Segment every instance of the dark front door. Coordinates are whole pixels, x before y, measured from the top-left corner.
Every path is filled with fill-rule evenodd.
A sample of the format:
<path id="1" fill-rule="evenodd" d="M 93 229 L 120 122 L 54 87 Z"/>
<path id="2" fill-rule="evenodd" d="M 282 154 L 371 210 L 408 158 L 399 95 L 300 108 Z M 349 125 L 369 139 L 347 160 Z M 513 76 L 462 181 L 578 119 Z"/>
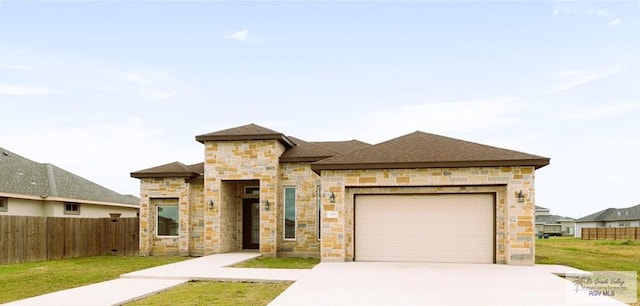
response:
<path id="1" fill-rule="evenodd" d="M 243 245 L 243 249 L 258 249 L 259 247 L 260 216 L 259 203 L 259 199 L 243 199 L 243 208 L 242 212 L 243 220 L 243 239 L 242 241 Z"/>

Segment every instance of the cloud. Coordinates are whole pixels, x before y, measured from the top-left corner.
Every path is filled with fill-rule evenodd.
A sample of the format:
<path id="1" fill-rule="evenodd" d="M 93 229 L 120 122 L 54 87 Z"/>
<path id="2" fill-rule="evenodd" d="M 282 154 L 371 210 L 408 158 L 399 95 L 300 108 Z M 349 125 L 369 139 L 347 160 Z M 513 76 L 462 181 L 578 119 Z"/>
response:
<path id="1" fill-rule="evenodd" d="M 556 79 L 559 79 L 559 85 L 554 89 L 550 92 L 556 92 L 563 91 L 575 88 L 583 85 L 588 83 L 600 80 L 605 79 L 618 74 L 622 71 L 620 68 L 614 67 L 616 68 L 605 69 L 607 70 L 597 71 L 593 72 L 581 69 L 576 69 L 561 71 L 557 74 Z"/>
<path id="2" fill-rule="evenodd" d="M 178 94 L 177 88 L 181 87 L 182 82 L 178 80 L 169 73 L 160 71 L 154 71 L 150 70 L 142 73 L 129 73 L 123 76 L 123 80 L 136 85 L 136 93 L 139 99 L 146 100 L 165 100 L 173 98 Z"/>
<path id="3" fill-rule="evenodd" d="M 599 17 L 609 17 L 610 15 L 610 14 L 609 10 L 605 9 L 601 10 L 596 10 L 591 13 Z"/>
<path id="4" fill-rule="evenodd" d="M 55 92 L 44 88 L 35 87 L 31 87 L 15 85 L 4 85 L 0 84 L 0 95 L 13 96 L 38 96 L 47 95 Z"/>
<path id="5" fill-rule="evenodd" d="M 249 31 L 247 30 L 241 30 L 243 31 L 238 31 L 234 32 L 227 36 L 227 38 L 234 40 L 241 41 L 245 41 L 249 39 Z"/>
<path id="6" fill-rule="evenodd" d="M 135 73 L 131 73 L 126 75 L 123 77 L 124 80 L 129 82 L 143 84 L 147 85 L 151 84 L 151 82 L 147 80 L 142 76 L 139 74 Z"/>
<path id="7" fill-rule="evenodd" d="M 384 135 L 378 135 L 376 141 L 386 139 L 417 130 L 436 133 L 469 132 L 484 129 L 502 128 L 520 122 L 516 113 L 524 107 L 514 99 L 507 97 L 499 97 L 497 98 L 485 99 L 457 102 L 441 102 L 402 106 L 377 112 L 372 112 L 364 115 L 364 126 L 369 126 L 372 131 L 380 131 L 380 126 L 385 126 Z"/>
<path id="8" fill-rule="evenodd" d="M 28 68 L 27 67 L 19 66 L 15 65 L 7 64 L 0 63 L 0 69 L 13 70 L 28 70 Z"/>
<path id="9" fill-rule="evenodd" d="M 608 26 L 615 27 L 619 26 L 621 23 L 621 19 L 617 18 L 612 21 L 607 23 L 606 25 Z"/>
<path id="10" fill-rule="evenodd" d="M 231 34 L 225 36 L 226 39 L 242 42 L 250 42 L 257 43 L 266 41 L 264 39 L 255 37 L 251 35 L 249 30 L 239 30 L 241 31 L 236 31 L 231 33 Z"/>
<path id="11" fill-rule="evenodd" d="M 612 117 L 633 110 L 640 108 L 640 102 L 629 102 L 625 103 L 620 103 L 594 108 L 584 109 L 569 113 L 565 114 L 565 119 L 578 120 L 591 120 L 603 118 Z"/>
<path id="12" fill-rule="evenodd" d="M 552 11 L 552 16 L 567 15 L 578 15 L 578 14 L 577 10 L 570 8 L 554 8 L 553 13 Z"/>

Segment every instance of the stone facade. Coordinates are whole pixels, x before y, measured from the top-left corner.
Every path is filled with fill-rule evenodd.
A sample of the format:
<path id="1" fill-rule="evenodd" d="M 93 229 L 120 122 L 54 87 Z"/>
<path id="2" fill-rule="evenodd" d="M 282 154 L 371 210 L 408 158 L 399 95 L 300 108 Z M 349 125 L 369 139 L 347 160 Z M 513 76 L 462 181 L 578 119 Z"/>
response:
<path id="1" fill-rule="evenodd" d="M 535 202 L 534 173 L 536 168 L 548 165 L 548 159 L 517 152 L 496 152 L 531 159 L 526 166 L 489 166 L 485 165 L 502 162 L 489 159 L 480 161 L 478 166 L 450 167 L 441 165 L 430 167 L 426 165 L 428 161 L 415 167 L 397 167 L 400 161 L 386 169 L 372 169 L 368 164 L 333 164 L 329 167 L 318 169 L 316 161 L 324 159 L 327 152 L 343 158 L 335 151 L 354 142 L 345 142 L 329 148 L 327 143 L 303 143 L 303 148 L 298 150 L 286 137 L 269 130 L 256 136 L 242 133 L 248 131 L 265 130 L 253 124 L 229 132 L 208 134 L 199 139 L 204 145 L 204 162 L 197 167 L 174 163 L 132 173 L 141 180 L 140 227 L 140 254 L 145 255 L 170 255 L 199 256 L 255 248 L 265 256 L 317 257 L 324 261 L 351 261 L 355 259 L 354 230 L 355 226 L 354 203 L 357 195 L 394 194 L 453 194 L 476 193 L 492 194 L 494 201 L 494 262 L 501 264 L 530 265 L 534 263 Z M 176 205 L 178 209 L 178 234 L 174 236 L 156 235 L 158 205 Z M 285 201 L 284 190 L 288 187 L 295 187 L 295 238 L 285 238 Z M 460 142 L 435 137 L 414 134 L 418 141 L 423 137 L 456 147 Z M 360 150 L 351 155 L 366 159 L 376 155 L 366 155 Z M 408 144 L 401 144 L 401 150 L 390 150 L 391 154 L 403 155 L 402 150 Z M 501 149 L 480 147 L 490 153 Z"/>
<path id="2" fill-rule="evenodd" d="M 354 195 L 361 193 L 373 194 L 432 193 L 455 193 L 478 192 L 495 194 L 496 222 L 495 228 L 496 236 L 495 263 L 526 265 L 532 265 L 535 259 L 534 248 L 534 167 L 492 167 L 490 168 L 454 168 L 363 170 L 326 170 L 322 172 L 321 183 L 323 196 L 321 209 L 325 212 L 333 211 L 338 213 L 336 218 L 323 217 L 321 255 L 322 261 L 353 261 Z M 526 200 L 520 204 L 517 196 L 521 190 Z M 336 197 L 335 203 L 330 203 L 327 195 L 334 193 Z"/>
<path id="3" fill-rule="evenodd" d="M 312 171 L 309 163 L 287 163 L 281 165 L 279 188 L 282 191 L 284 187 L 291 186 L 296 187 L 296 231 L 294 240 L 284 239 L 284 222 L 278 222 L 278 228 L 280 243 L 279 253 L 283 256 L 288 256 L 319 257 L 320 251 L 320 242 L 318 238 L 319 221 L 318 204 L 319 199 L 318 194 L 318 189 L 320 185 L 320 176 Z M 284 204 L 282 200 L 278 207 L 278 216 L 284 215 Z"/>
<path id="4" fill-rule="evenodd" d="M 223 216 L 229 216 L 236 210 L 238 205 L 228 197 L 234 192 L 230 190 L 223 190 L 223 181 L 233 181 L 254 180 L 259 182 L 261 207 L 260 212 L 260 252 L 269 256 L 276 256 L 278 239 L 277 230 L 279 195 L 278 189 L 279 165 L 279 157 L 285 152 L 285 147 L 276 140 L 257 140 L 251 141 L 204 142 L 205 150 L 204 194 L 205 202 L 212 201 L 219 204 L 215 209 L 205 211 L 205 254 L 209 254 L 232 251 L 232 246 L 238 245 L 237 238 L 235 240 L 233 233 L 237 233 L 237 226 L 232 225 L 233 221 L 226 220 Z M 267 200 L 270 204 L 270 209 L 266 210 L 264 206 Z"/>

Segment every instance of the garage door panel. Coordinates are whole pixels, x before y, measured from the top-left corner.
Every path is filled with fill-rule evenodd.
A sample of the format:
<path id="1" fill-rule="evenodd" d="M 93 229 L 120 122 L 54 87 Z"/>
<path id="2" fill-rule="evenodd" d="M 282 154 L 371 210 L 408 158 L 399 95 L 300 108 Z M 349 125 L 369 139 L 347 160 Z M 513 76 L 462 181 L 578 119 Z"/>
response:
<path id="1" fill-rule="evenodd" d="M 355 252 L 356 260 L 369 261 L 410 261 L 433 262 L 473 262 L 492 263 L 494 255 L 494 213 L 493 196 L 489 194 L 450 194 L 446 195 L 390 195 L 360 196 L 356 197 L 355 216 Z"/>

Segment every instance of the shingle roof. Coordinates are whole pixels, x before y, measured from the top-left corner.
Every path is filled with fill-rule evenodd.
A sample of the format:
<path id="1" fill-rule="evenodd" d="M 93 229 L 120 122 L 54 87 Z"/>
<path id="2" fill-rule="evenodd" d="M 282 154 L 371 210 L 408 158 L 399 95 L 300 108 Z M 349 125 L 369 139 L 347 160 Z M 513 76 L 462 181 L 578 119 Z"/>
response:
<path id="1" fill-rule="evenodd" d="M 373 145 L 357 140 L 351 140 L 349 141 L 333 141 L 317 142 L 313 142 L 313 143 L 330 149 L 339 152 L 343 154 L 366 148 Z"/>
<path id="2" fill-rule="evenodd" d="M 354 151 L 371 145 L 356 140 L 346 141 L 318 142 L 309 142 L 290 136 L 288 137 L 297 145 L 286 151 L 280 158 L 280 162 L 313 162 Z"/>
<path id="3" fill-rule="evenodd" d="M 319 161 L 312 164 L 312 169 L 317 172 L 327 169 L 370 169 L 403 168 L 450 167 L 493 166 L 533 166 L 537 169 L 549 164 L 550 159 L 548 158 L 516 151 L 489 146 L 452 138 L 417 131 L 376 145 L 345 154 Z"/>
<path id="4" fill-rule="evenodd" d="M 589 215 L 578 219 L 577 218 L 576 222 L 598 222 L 613 221 L 636 220 L 640 220 L 640 204 L 638 205 L 626 208 L 609 208 Z"/>
<path id="5" fill-rule="evenodd" d="M 288 147 L 293 147 L 294 144 L 284 134 L 252 123 L 247 125 L 232 128 L 196 136 L 196 141 L 203 143 L 206 141 L 227 141 L 250 140 L 277 140 Z"/>
<path id="6" fill-rule="evenodd" d="M 180 162 L 174 162 L 150 168 L 137 171 L 130 173 L 131 177 L 138 178 L 168 177 L 178 177 L 193 178 L 198 176 L 204 172 L 204 163 L 200 163 L 192 165 L 186 165 Z"/>
<path id="7" fill-rule="evenodd" d="M 99 185 L 51 164 L 35 162 L 0 147 L 0 188 L 0 192 L 21 195 L 41 197 L 57 197 L 69 199 L 95 201 L 117 204 L 134 205 L 139 205 L 139 199 L 131 195 L 123 195 Z"/>
<path id="8" fill-rule="evenodd" d="M 542 223 L 543 224 L 559 224 L 559 221 L 563 220 L 564 221 L 570 221 L 574 220 L 573 218 L 556 215 L 537 215 L 535 218 L 535 222 L 538 224 Z"/>

